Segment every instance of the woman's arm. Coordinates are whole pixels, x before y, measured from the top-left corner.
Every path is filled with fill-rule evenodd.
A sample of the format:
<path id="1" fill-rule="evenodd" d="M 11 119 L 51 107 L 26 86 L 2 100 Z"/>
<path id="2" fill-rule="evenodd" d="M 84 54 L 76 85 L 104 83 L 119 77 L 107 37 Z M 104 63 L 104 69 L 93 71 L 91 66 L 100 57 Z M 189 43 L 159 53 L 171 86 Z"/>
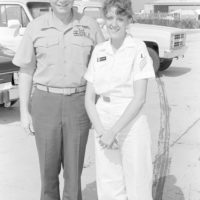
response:
<path id="1" fill-rule="evenodd" d="M 138 80 L 134 82 L 134 97 L 125 110 L 122 115 L 119 119 L 109 131 L 109 134 L 103 135 L 101 139 L 102 142 L 110 146 L 113 142 L 115 138 L 120 132 L 123 129 L 127 126 L 129 122 L 135 118 L 138 114 L 143 106 L 145 102 L 146 98 L 147 82 L 148 82 L 147 79 L 141 79 L 143 80 Z"/>
<path id="2" fill-rule="evenodd" d="M 86 110 L 91 121 L 94 127 L 94 128 L 99 136 L 101 136 L 106 132 L 101 122 L 98 114 L 96 108 L 95 103 L 96 95 L 94 89 L 93 84 L 88 81 L 87 84 L 85 99 L 85 104 Z"/>

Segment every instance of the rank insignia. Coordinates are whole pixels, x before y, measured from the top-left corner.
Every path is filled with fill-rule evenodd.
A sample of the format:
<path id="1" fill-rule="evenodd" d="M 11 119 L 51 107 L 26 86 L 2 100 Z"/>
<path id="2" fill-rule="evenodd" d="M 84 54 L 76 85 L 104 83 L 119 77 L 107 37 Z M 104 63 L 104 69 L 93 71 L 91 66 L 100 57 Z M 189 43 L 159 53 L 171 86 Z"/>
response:
<path id="1" fill-rule="evenodd" d="M 141 54 L 140 67 L 141 70 L 143 70 L 143 69 L 147 63 L 146 57 L 143 56 L 143 54 Z"/>
<path id="2" fill-rule="evenodd" d="M 78 25 L 74 28 L 73 33 L 73 35 L 76 36 L 85 36 L 86 35 L 85 30 L 82 26 L 78 26 Z"/>
<path id="3" fill-rule="evenodd" d="M 97 62 L 101 62 L 106 60 L 106 56 L 101 57 L 97 58 Z"/>

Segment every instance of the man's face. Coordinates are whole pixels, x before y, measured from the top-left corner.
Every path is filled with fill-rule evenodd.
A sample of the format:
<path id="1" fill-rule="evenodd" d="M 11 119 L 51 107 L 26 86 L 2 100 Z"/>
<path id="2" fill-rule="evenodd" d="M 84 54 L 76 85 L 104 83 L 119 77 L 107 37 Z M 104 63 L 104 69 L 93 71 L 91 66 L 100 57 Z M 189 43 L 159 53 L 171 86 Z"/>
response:
<path id="1" fill-rule="evenodd" d="M 50 3 L 54 12 L 57 14 L 65 14 L 72 11 L 71 10 L 71 9 L 73 5 L 74 1 L 75 0 L 50 0 Z"/>

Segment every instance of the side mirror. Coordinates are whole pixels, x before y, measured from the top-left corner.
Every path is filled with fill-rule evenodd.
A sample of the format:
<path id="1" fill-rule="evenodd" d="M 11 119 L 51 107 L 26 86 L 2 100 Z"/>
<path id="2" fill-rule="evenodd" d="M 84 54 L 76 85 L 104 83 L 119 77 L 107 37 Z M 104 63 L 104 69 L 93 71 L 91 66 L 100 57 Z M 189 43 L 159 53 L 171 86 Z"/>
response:
<path id="1" fill-rule="evenodd" d="M 14 29 L 14 35 L 13 36 L 15 37 L 20 34 L 20 30 L 22 26 L 20 22 L 18 21 L 20 20 L 13 19 L 12 20 L 8 20 L 8 28 L 13 29 Z"/>
<path id="2" fill-rule="evenodd" d="M 14 29 L 18 29 L 21 28 L 21 22 L 20 24 L 19 20 L 13 19 L 12 20 L 8 20 L 8 28 Z"/>

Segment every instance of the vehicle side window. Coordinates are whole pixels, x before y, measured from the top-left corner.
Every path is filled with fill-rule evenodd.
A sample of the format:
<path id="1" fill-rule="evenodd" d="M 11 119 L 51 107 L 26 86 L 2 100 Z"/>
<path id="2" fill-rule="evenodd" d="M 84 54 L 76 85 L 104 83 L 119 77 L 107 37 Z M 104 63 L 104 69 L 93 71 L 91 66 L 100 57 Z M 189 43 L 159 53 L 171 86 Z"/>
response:
<path id="1" fill-rule="evenodd" d="M 19 20 L 19 21 L 22 26 L 22 27 L 26 27 L 29 22 L 29 20 L 23 8 L 19 5 L 14 5 L 15 4 L 11 5 L 0 5 L 0 26 L 6 27 L 8 24 L 8 20 L 13 20 L 11 19 Z"/>
<path id="2" fill-rule="evenodd" d="M 95 19 L 102 18 L 103 15 L 102 14 L 101 8 L 97 7 L 86 7 L 84 10 L 84 15 L 90 16 L 91 17 Z"/>
<path id="3" fill-rule="evenodd" d="M 36 18 L 50 11 L 51 9 L 50 3 L 46 2 L 29 2 L 27 5 L 28 8 L 33 18 Z"/>
<path id="4" fill-rule="evenodd" d="M 7 22 L 5 8 L 6 10 L 5 5 L 0 5 L 0 27 L 6 27 L 7 26 Z"/>

